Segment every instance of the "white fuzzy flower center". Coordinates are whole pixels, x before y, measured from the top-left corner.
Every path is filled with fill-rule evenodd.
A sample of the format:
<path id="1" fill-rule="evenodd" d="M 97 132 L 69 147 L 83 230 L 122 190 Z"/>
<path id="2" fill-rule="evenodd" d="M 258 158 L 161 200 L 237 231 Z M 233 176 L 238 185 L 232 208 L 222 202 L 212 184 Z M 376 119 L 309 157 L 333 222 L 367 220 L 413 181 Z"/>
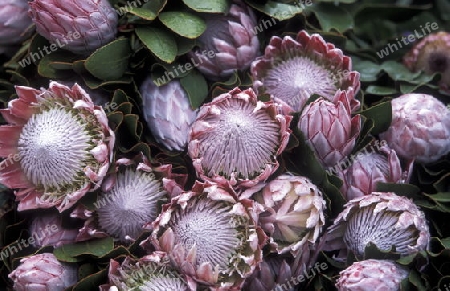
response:
<path id="1" fill-rule="evenodd" d="M 54 108 L 31 116 L 27 123 L 24 126 L 18 142 L 18 151 L 21 159 L 20 162 L 22 168 L 27 177 L 34 185 L 44 187 L 44 189 L 54 188 L 59 189 L 63 187 L 67 184 L 72 184 L 76 179 L 78 172 L 83 169 L 84 161 L 89 153 L 87 151 L 91 137 L 85 129 L 85 126 L 81 123 L 69 112 L 64 109 L 58 108 Z"/>
<path id="2" fill-rule="evenodd" d="M 336 79 L 329 70 L 319 65 L 310 59 L 305 57 L 294 57 L 294 58 L 283 61 L 276 65 L 268 71 L 266 76 L 263 81 L 266 92 L 284 101 L 296 111 L 300 111 L 309 97 L 313 94 L 318 94 L 326 98 L 331 100 L 337 90 L 336 83 Z"/>
<path id="3" fill-rule="evenodd" d="M 96 203 L 99 225 L 108 233 L 124 241 L 126 235 L 135 238 L 143 231 L 143 225 L 154 220 L 160 212 L 160 201 L 165 200 L 166 191 L 162 190 L 162 183 L 155 178 L 154 174 L 141 171 L 135 171 L 131 169 L 127 169 L 123 172 L 118 174 L 116 183 L 110 191 L 101 196 Z"/>
<path id="4" fill-rule="evenodd" d="M 273 162 L 273 156 L 279 146 L 280 140 L 280 127 L 278 123 L 270 117 L 268 113 L 262 110 L 255 111 L 254 105 L 239 99 L 229 99 L 216 106 L 220 110 L 220 114 L 210 116 L 206 120 L 214 127 L 207 131 L 199 138 L 201 146 L 200 150 L 200 154 L 203 158 L 202 163 L 208 176 L 212 176 L 215 174 L 220 174 L 228 178 L 234 173 L 237 173 L 237 177 L 248 179 L 258 175 L 265 168 L 266 164 Z"/>

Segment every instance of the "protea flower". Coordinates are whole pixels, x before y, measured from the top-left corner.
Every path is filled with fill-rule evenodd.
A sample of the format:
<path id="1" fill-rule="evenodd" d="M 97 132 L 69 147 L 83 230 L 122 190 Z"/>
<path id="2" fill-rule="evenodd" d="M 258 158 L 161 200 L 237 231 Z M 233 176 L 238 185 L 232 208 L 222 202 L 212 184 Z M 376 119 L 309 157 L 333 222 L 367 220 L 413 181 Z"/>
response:
<path id="1" fill-rule="evenodd" d="M 36 25 L 36 31 L 52 43 L 77 54 L 88 54 L 113 40 L 117 34 L 118 16 L 116 12 L 108 0 L 75 0 L 71 1 L 53 0 L 34 0 L 29 3 L 30 9 L 29 13 Z"/>
<path id="2" fill-rule="evenodd" d="M 307 142 L 314 151 L 324 167 L 331 167 L 335 165 L 350 154 L 355 145 L 356 139 L 359 135 L 361 127 L 360 115 L 355 115 L 352 119 L 349 99 L 354 98 L 347 96 L 353 94 L 353 91 L 350 87 L 349 91 L 344 91 L 338 90 L 337 94 L 336 102 L 333 103 L 323 98 L 318 99 L 305 107 L 299 119 L 298 126 L 305 136 Z"/>
<path id="3" fill-rule="evenodd" d="M 211 102 L 202 106 L 191 128 L 188 139 L 188 152 L 193 161 L 198 176 L 205 180 L 210 180 L 220 183 L 230 183 L 234 186 L 245 187 L 252 187 L 260 181 L 266 180 L 278 167 L 278 162 L 276 158 L 285 148 L 290 134 L 289 123 L 293 117 L 279 114 L 274 103 L 258 101 L 256 95 L 252 89 L 241 91 L 238 87 L 217 97 Z"/>
<path id="4" fill-rule="evenodd" d="M 284 174 L 271 181 L 259 192 L 254 195 L 253 199 L 260 203 L 264 208 L 264 212 L 259 215 L 259 221 L 262 228 L 269 236 L 271 245 L 274 251 L 281 253 L 291 252 L 296 255 L 304 244 L 314 244 L 318 237 L 325 222 L 324 213 L 326 206 L 325 200 L 322 197 L 321 191 L 306 177 Z"/>
<path id="5" fill-rule="evenodd" d="M 208 182 L 204 183 L 196 182 L 191 191 L 186 192 L 172 199 L 170 204 L 164 205 L 162 213 L 150 227 L 154 228 L 150 239 L 140 244 L 145 248 L 150 240 L 158 251 L 166 252 L 172 262 L 182 273 L 192 277 L 198 282 L 212 288 L 224 288 L 222 290 L 238 290 L 244 278 L 248 277 L 262 260 L 262 246 L 266 240 L 264 233 L 257 225 L 257 215 L 253 201 L 245 199 L 237 201 L 236 194 L 231 188 L 227 188 Z"/>
<path id="6" fill-rule="evenodd" d="M 401 281 L 408 277 L 409 273 L 405 268 L 391 261 L 385 260 L 378 260 L 371 259 L 367 260 L 356 262 L 341 272 L 336 284 L 338 291 L 349 291 L 372 290 L 396 291 L 401 289 Z"/>
<path id="7" fill-rule="evenodd" d="M 353 161 L 349 167 L 342 172 L 343 185 L 341 189 L 342 194 L 349 200 L 369 194 L 375 191 L 378 183 L 408 183 L 410 174 L 412 173 L 412 169 L 413 163 L 409 162 L 406 170 L 403 171 L 400 161 L 395 151 L 391 149 L 387 146 L 385 140 L 380 143 L 375 143 L 376 148 L 375 151 L 369 151 L 367 146 L 362 151 L 352 158 Z"/>
<path id="8" fill-rule="evenodd" d="M 84 226 L 81 230 L 77 240 L 85 240 L 94 237 L 103 237 L 108 235 L 112 236 L 120 241 L 125 242 L 130 238 L 136 240 L 144 230 L 144 225 L 153 221 L 160 213 L 162 204 L 167 203 L 170 197 L 166 186 L 175 182 L 171 179 L 171 165 L 162 165 L 158 167 L 152 166 L 142 154 L 135 157 L 134 160 L 126 159 L 120 159 L 115 162 L 118 167 L 117 173 L 109 177 L 105 182 L 103 191 L 94 204 L 97 209 L 93 212 L 84 213 L 80 217 L 75 211 L 72 216 L 84 219 L 87 218 Z"/>
<path id="9" fill-rule="evenodd" d="M 440 85 L 444 90 L 448 91 L 450 86 L 450 59 L 448 56 L 448 52 L 450 49 L 450 33 L 446 32 L 436 32 L 438 33 L 431 34 L 425 37 L 419 42 L 404 56 L 403 61 L 407 68 L 414 72 L 421 70 L 428 74 L 440 73 L 441 75 Z"/>
<path id="10" fill-rule="evenodd" d="M 61 212 L 71 207 L 88 192 L 99 188 L 111 162 L 115 136 L 113 132 L 109 127 L 106 115 L 102 108 L 93 104 L 90 98 L 80 86 L 76 85 L 70 88 L 55 82 L 51 82 L 49 88 L 39 90 L 28 87 L 16 86 L 18 98 L 10 101 L 7 108 L 0 111 L 9 125 L 0 127 L 0 156 L 7 157 L 0 165 L 0 182 L 10 188 L 18 188 L 16 199 L 20 202 L 18 206 L 19 211 L 30 209 L 56 207 Z"/>
<path id="11" fill-rule="evenodd" d="M 140 90 L 143 100 L 143 114 L 148 126 L 157 142 L 160 143 L 170 150 L 184 151 L 187 143 L 188 132 L 196 117 L 196 110 L 193 110 L 190 106 L 187 94 L 182 87 L 178 80 L 173 80 L 165 85 L 158 87 L 149 76 L 141 85 Z"/>
<path id="12" fill-rule="evenodd" d="M 338 89 L 346 90 L 352 87 L 356 95 L 360 88 L 359 73 L 352 70 L 352 65 L 350 57 L 344 56 L 342 51 L 330 43 L 325 42 L 323 38 L 318 34 L 309 35 L 306 31 L 300 31 L 295 40 L 289 36 L 282 38 L 276 36 L 272 37 L 269 44 L 265 50 L 265 55 L 256 59 L 251 65 L 251 72 L 253 76 L 253 87 L 259 94 L 266 93 L 277 99 L 281 100 L 292 107 L 294 111 L 301 111 L 311 94 L 317 94 L 331 101 L 335 102 L 339 95 L 335 94 Z M 351 111 L 353 112 L 359 108 L 359 101 L 355 100 L 353 94 L 348 95 Z"/>
<path id="13" fill-rule="evenodd" d="M 62 291 L 77 282 L 77 267 L 64 263 L 59 262 L 53 254 L 49 253 L 43 253 L 24 258 L 20 260 L 21 264 L 12 272 L 8 276 L 14 283 L 14 291 L 20 291 L 41 290 L 44 291 Z"/>
<path id="14" fill-rule="evenodd" d="M 63 228 L 62 223 L 62 219 L 61 215 L 51 213 L 49 214 L 41 214 L 34 217 L 31 224 L 30 229 L 29 227 L 31 237 L 34 237 L 34 243 L 32 243 L 33 246 L 39 248 L 45 246 L 49 246 L 58 247 L 67 244 L 74 243 L 78 233 L 78 229 L 67 229 Z"/>
<path id="15" fill-rule="evenodd" d="M 111 258 L 108 275 L 110 283 L 100 286 L 100 291 L 109 291 L 116 290 L 120 291 L 139 290 L 165 290 L 188 291 L 195 291 L 196 284 L 192 280 L 181 274 L 170 266 L 167 254 L 160 252 L 155 252 L 150 255 L 145 256 L 138 260 L 133 259 L 127 256 L 121 264 Z"/>
<path id="16" fill-rule="evenodd" d="M 399 156 L 406 159 L 414 159 L 418 162 L 423 163 L 429 163 L 434 162 L 450 152 L 450 110 L 441 101 L 428 94 L 404 94 L 392 100 L 392 123 L 388 130 L 380 135 L 380 138 L 386 140 L 389 146 L 394 149 Z"/>
<path id="17" fill-rule="evenodd" d="M 256 17 L 251 9 L 240 0 L 236 0 L 231 5 L 228 13 L 224 15 L 204 15 L 207 27 L 204 33 L 196 39 L 198 47 L 189 53 L 195 66 L 207 77 L 212 80 L 216 80 L 230 76 L 237 70 L 246 70 L 254 59 L 260 54 L 260 44 L 257 36 L 254 32 L 254 29 L 257 25 Z"/>
<path id="18" fill-rule="evenodd" d="M 324 246 L 324 250 L 343 250 L 347 249 L 353 252 L 359 260 L 363 258 L 366 246 L 372 243 L 379 249 L 383 251 L 389 251 L 395 247 L 395 252 L 403 256 L 414 254 L 427 249 L 430 238 L 429 229 L 424 214 L 410 199 L 388 192 L 374 192 L 369 195 L 363 196 L 352 200 L 347 203 L 343 212 L 338 215 L 333 224 L 327 232 Z"/>
<path id="19" fill-rule="evenodd" d="M 1 51 L 1 47 L 6 46 L 6 47 L 15 45 L 19 44 L 28 37 L 32 31 L 31 29 L 32 21 L 28 14 L 28 0 L 0 0 L 0 53 Z"/>

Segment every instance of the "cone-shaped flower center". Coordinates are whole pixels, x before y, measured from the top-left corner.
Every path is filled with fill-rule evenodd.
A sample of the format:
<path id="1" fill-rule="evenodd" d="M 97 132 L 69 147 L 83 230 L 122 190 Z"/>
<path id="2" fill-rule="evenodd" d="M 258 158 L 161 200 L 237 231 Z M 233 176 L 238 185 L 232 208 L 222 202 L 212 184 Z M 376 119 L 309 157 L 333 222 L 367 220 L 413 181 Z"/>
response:
<path id="1" fill-rule="evenodd" d="M 256 110 L 254 105 L 239 99 L 229 99 L 224 102 L 217 104 L 220 114 L 214 115 L 208 118 L 208 122 L 213 125 L 212 129 L 206 132 L 199 138 L 200 142 L 203 159 L 202 163 L 206 173 L 210 176 L 215 174 L 219 174 L 229 178 L 233 172 L 239 173 L 239 178 L 247 179 L 258 174 L 264 169 L 265 165 L 272 162 L 272 158 L 279 144 L 280 127 L 267 112 L 260 110 Z"/>
<path id="2" fill-rule="evenodd" d="M 99 198 L 97 204 L 99 207 L 97 210 L 98 218 L 100 227 L 110 234 L 124 241 L 126 235 L 136 238 L 143 231 L 143 225 L 154 220 L 160 212 L 160 207 L 167 193 L 162 188 L 162 183 L 156 179 L 154 174 L 130 169 L 126 169 L 125 171 L 118 174 L 116 183 L 112 189 Z"/>
<path id="3" fill-rule="evenodd" d="M 443 52 L 438 51 L 438 52 L 431 53 L 430 57 L 429 58 L 429 66 L 431 71 L 434 72 L 438 72 L 442 73 L 446 71 L 448 67 L 448 62 L 446 54 Z"/>
<path id="4" fill-rule="evenodd" d="M 90 142 L 92 138 L 85 128 L 86 125 L 81 123 L 71 112 L 61 108 L 53 108 L 33 115 L 24 126 L 18 142 L 18 151 L 21 159 L 20 162 L 22 168 L 27 177 L 33 184 L 46 190 L 56 189 L 60 191 L 75 182 L 85 174 L 82 171 L 86 162 Z"/>
<path id="5" fill-rule="evenodd" d="M 284 101 L 297 111 L 301 110 L 301 107 L 312 94 L 317 94 L 331 100 L 337 90 L 336 81 L 331 72 L 327 69 L 321 66 L 310 59 L 305 57 L 294 57 L 294 58 L 286 60 L 274 65 L 274 67 L 268 71 L 263 83 L 266 88 L 266 93 L 270 94 Z"/>
<path id="6" fill-rule="evenodd" d="M 353 215 L 349 221 L 348 226 L 344 235 L 344 240 L 348 247 L 354 252 L 357 257 L 362 258 L 366 247 L 369 243 L 374 243 L 381 251 L 389 251 L 394 245 L 396 253 L 404 254 L 408 254 L 410 251 L 409 247 L 415 245 L 419 235 L 418 230 L 412 226 L 400 230 L 396 225 L 398 222 L 400 213 L 384 211 L 375 213 L 375 206 L 369 207 L 365 207 Z"/>
<path id="7" fill-rule="evenodd" d="M 181 244 L 186 250 L 190 250 L 194 245 L 196 246 L 197 266 L 204 262 L 208 262 L 215 266 L 219 266 L 223 271 L 231 262 L 231 257 L 239 252 L 239 247 L 244 243 L 240 240 L 247 238 L 246 234 L 241 234 L 241 227 L 245 228 L 245 222 L 230 213 L 232 209 L 232 205 L 228 203 L 197 199 L 190 202 L 186 208 L 175 213 L 169 223 L 169 227 L 173 229 L 177 242 Z"/>

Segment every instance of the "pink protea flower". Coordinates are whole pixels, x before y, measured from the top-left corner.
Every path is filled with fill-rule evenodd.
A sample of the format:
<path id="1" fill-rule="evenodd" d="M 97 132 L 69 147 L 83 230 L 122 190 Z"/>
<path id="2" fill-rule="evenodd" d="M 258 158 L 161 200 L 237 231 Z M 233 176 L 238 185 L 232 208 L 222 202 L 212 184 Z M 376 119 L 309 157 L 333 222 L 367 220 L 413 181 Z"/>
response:
<path id="1" fill-rule="evenodd" d="M 196 39 L 198 47 L 193 50 L 189 54 L 197 68 L 207 77 L 212 80 L 216 80 L 230 76 L 237 70 L 246 70 L 254 59 L 260 54 L 260 44 L 257 36 L 254 32 L 254 29 L 257 25 L 256 17 L 251 9 L 241 1 L 236 0 L 231 5 L 228 13 L 224 15 L 204 15 L 207 27 L 204 33 Z"/>
<path id="2" fill-rule="evenodd" d="M 170 265 L 170 261 L 165 253 L 161 252 L 155 252 L 137 260 L 127 257 L 121 264 L 113 259 L 110 260 L 109 273 L 108 271 L 109 284 L 101 285 L 100 288 L 101 291 L 109 291 L 116 290 L 120 291 L 139 290 L 165 290 L 188 291 L 196 291 L 196 283 L 191 279 L 181 274 Z"/>
<path id="3" fill-rule="evenodd" d="M 338 291 L 352 291 L 375 290 L 396 291 L 401 289 L 401 284 L 402 280 L 408 277 L 409 273 L 405 268 L 391 261 L 385 260 L 378 260 L 370 259 L 368 260 L 356 262 L 341 272 L 336 284 Z"/>
<path id="4" fill-rule="evenodd" d="M 338 90 L 334 103 L 322 98 L 320 98 L 306 106 L 302 112 L 297 126 L 302 131 L 306 138 L 307 142 L 315 152 L 324 167 L 331 167 L 335 165 L 350 154 L 355 145 L 356 139 L 359 135 L 361 128 L 361 122 L 360 115 L 355 115 L 352 119 L 349 99 L 348 95 L 354 94 L 351 88 L 347 91 Z"/>
<path id="5" fill-rule="evenodd" d="M 58 247 L 67 244 L 74 243 L 76 238 L 78 234 L 78 229 L 67 229 L 63 228 L 62 223 L 62 219 L 61 215 L 54 213 L 49 214 L 41 214 L 33 218 L 30 228 L 29 228 L 31 237 L 34 237 L 34 243 L 30 243 L 35 247 L 40 248 L 44 246 L 49 246 Z"/>
<path id="6" fill-rule="evenodd" d="M 443 103 L 431 95 L 423 94 L 405 94 L 392 100 L 392 121 L 391 125 L 386 132 L 380 134 L 380 138 L 386 140 L 389 146 L 394 149 L 399 156 L 406 159 L 414 159 L 420 163 L 429 163 L 434 162 L 450 152 L 450 109 L 446 107 Z"/>
<path id="7" fill-rule="evenodd" d="M 450 32 L 436 32 L 438 33 L 431 34 L 425 37 L 412 48 L 403 58 L 403 62 L 407 68 L 414 72 L 420 71 L 421 70 L 428 74 L 441 73 L 441 79 L 439 83 L 442 88 L 447 91 L 450 91 L 450 60 L 448 56 L 448 52 L 450 49 Z"/>
<path id="8" fill-rule="evenodd" d="M 0 0 L 0 54 L 2 51 L 2 47 L 7 47 L 19 44 L 28 37 L 29 37 L 33 30 L 31 28 L 32 22 L 31 18 L 27 15 L 28 9 L 28 0 Z"/>
<path id="9" fill-rule="evenodd" d="M 412 172 L 413 163 L 409 162 L 406 170 L 403 171 L 400 161 L 395 151 L 391 149 L 387 146 L 385 141 L 381 141 L 380 143 L 375 143 L 375 150 L 369 151 L 367 146 L 353 158 L 353 161 L 349 167 L 342 171 L 342 175 L 343 185 L 341 189 L 342 194 L 349 200 L 369 194 L 375 191 L 378 183 L 408 183 L 410 175 Z"/>
<path id="10" fill-rule="evenodd" d="M 259 222 L 262 228 L 269 236 L 271 246 L 273 250 L 279 253 L 291 252 L 293 254 L 297 255 L 304 244 L 315 244 L 325 222 L 324 211 L 326 207 L 326 203 L 322 196 L 322 192 L 306 177 L 289 174 L 284 174 L 271 181 L 259 192 L 255 194 L 252 198 L 264 207 L 264 211 L 259 216 Z"/>
<path id="11" fill-rule="evenodd" d="M 414 254 L 427 249 L 429 244 L 430 236 L 428 225 L 424 214 L 410 199 L 388 192 L 374 192 L 369 195 L 364 196 L 351 200 L 346 204 L 344 209 L 335 220 L 332 226 L 328 229 L 325 237 L 324 250 L 343 250 L 347 249 L 353 252 L 357 258 L 363 258 L 365 249 L 369 243 L 373 243 L 379 249 L 383 251 L 390 251 L 394 246 L 396 253 L 403 256 Z"/>
<path id="12" fill-rule="evenodd" d="M 238 290 L 244 279 L 250 275 L 262 259 L 262 246 L 266 240 L 264 233 L 257 225 L 257 216 L 256 207 L 252 201 L 245 199 L 237 201 L 236 193 L 230 188 L 225 188 L 209 182 L 203 183 L 197 182 L 190 191 L 184 193 L 172 199 L 171 203 L 163 206 L 163 211 L 151 226 L 154 229 L 150 238 L 141 244 L 144 248 L 151 241 L 158 251 L 166 252 L 172 262 L 182 273 L 192 277 L 198 282 L 216 290 Z"/>
<path id="13" fill-rule="evenodd" d="M 108 0 L 75 0 L 71 1 L 55 0 L 34 0 L 29 3 L 30 8 L 29 13 L 36 25 L 36 31 L 52 43 L 77 54 L 88 54 L 113 40 L 117 34 L 118 16 L 116 12 Z"/>
<path id="14" fill-rule="evenodd" d="M 251 187 L 266 179 L 278 168 L 279 164 L 276 158 L 285 149 L 290 133 L 289 124 L 293 117 L 279 114 L 274 103 L 258 101 L 255 93 L 250 89 L 242 91 L 237 87 L 231 91 L 217 97 L 211 102 L 202 106 L 191 128 L 188 139 L 188 152 L 193 161 L 198 176 L 205 180 L 210 180 L 220 183 L 230 183 L 234 186 L 241 187 Z"/>
<path id="15" fill-rule="evenodd" d="M 19 97 L 9 102 L 7 109 L 0 110 L 4 118 L 10 124 L 0 127 L 0 157 L 7 157 L 0 165 L 0 182 L 10 188 L 17 188 L 16 199 L 20 202 L 18 206 L 19 211 L 30 209 L 56 207 L 61 212 L 71 207 L 88 192 L 99 188 L 111 162 L 115 137 L 113 132 L 108 125 L 106 115 L 102 108 L 93 104 L 90 98 L 80 86 L 76 85 L 70 88 L 55 82 L 51 82 L 49 88 L 39 90 L 28 87 L 17 86 L 16 91 Z"/>
<path id="16" fill-rule="evenodd" d="M 77 282 L 77 267 L 67 264 L 59 262 L 53 254 L 49 253 L 43 253 L 24 258 L 20 260 L 21 264 L 12 272 L 8 276 L 14 283 L 14 291 L 28 291 L 32 290 L 47 291 L 62 291 L 69 287 Z"/>
<path id="17" fill-rule="evenodd" d="M 344 56 L 342 51 L 326 41 L 318 34 L 309 35 L 306 31 L 301 30 L 295 39 L 288 36 L 281 38 L 277 36 L 272 37 L 269 44 L 265 50 L 265 55 L 256 59 L 251 65 L 251 71 L 253 78 L 253 87 L 258 94 L 266 93 L 277 99 L 281 100 L 291 106 L 294 111 L 300 111 L 313 93 L 335 102 L 339 96 L 335 94 L 338 89 L 346 90 L 352 87 L 356 95 L 360 88 L 359 73 L 352 70 L 352 65 L 350 57 Z M 351 111 L 353 112 L 359 108 L 359 101 L 355 100 L 353 94 L 348 95 Z"/>
<path id="18" fill-rule="evenodd" d="M 133 160 L 127 159 L 120 159 L 115 162 L 118 168 L 116 173 L 108 177 L 104 184 L 103 190 L 94 204 L 97 210 L 80 213 L 80 209 L 74 212 L 71 216 L 83 219 L 87 219 L 77 238 L 80 241 L 89 239 L 93 237 L 102 237 L 110 235 L 122 242 L 129 240 L 137 239 L 144 230 L 143 226 L 153 221 L 160 213 L 162 204 L 169 202 L 171 192 L 175 183 L 171 171 L 171 165 L 152 166 L 146 158 L 142 154 L 137 156 Z M 177 190 L 181 193 L 181 188 Z"/>
<path id="19" fill-rule="evenodd" d="M 187 94 L 182 87 L 178 80 L 173 80 L 162 86 L 158 87 L 149 76 L 144 81 L 140 88 L 140 90 L 143 100 L 143 115 L 153 135 L 157 142 L 163 145 L 170 150 L 183 151 L 187 144 L 188 133 L 190 128 L 196 117 L 196 110 L 193 110 L 190 106 Z"/>

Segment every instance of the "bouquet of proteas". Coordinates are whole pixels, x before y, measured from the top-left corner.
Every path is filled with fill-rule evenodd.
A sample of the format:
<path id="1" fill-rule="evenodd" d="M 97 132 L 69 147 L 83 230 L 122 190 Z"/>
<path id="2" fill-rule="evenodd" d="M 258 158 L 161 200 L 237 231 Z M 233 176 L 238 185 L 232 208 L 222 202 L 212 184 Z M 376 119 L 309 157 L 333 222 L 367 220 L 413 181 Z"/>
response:
<path id="1" fill-rule="evenodd" d="M 0 0 L 0 290 L 35 291 L 224 290 L 447 290 L 450 286 L 450 189 L 450 33 L 450 8 L 442 0 L 428 6 L 380 1 L 278 1 L 228 0 L 202 1 L 180 0 L 149 1 L 101 0 Z"/>

